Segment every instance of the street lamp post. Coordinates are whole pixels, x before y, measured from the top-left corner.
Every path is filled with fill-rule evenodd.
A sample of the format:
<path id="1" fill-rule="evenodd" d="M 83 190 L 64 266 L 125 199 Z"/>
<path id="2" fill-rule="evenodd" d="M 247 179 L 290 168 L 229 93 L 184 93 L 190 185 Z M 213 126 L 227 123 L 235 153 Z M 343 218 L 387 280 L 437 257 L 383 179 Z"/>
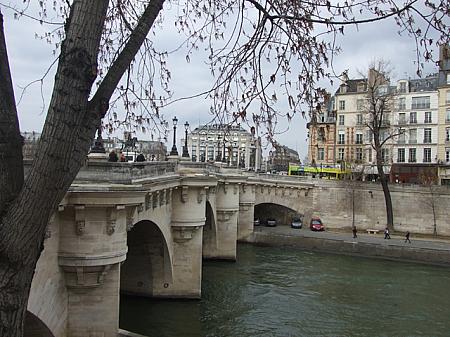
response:
<path id="1" fill-rule="evenodd" d="M 224 163 L 226 162 L 225 153 L 225 134 L 223 134 L 223 153 L 222 162 Z"/>
<path id="2" fill-rule="evenodd" d="M 190 124 L 186 121 L 185 125 L 184 123 L 185 131 L 185 143 L 183 149 L 182 157 L 187 158 L 189 158 L 189 154 L 188 149 L 187 140 L 189 125 Z"/>
<path id="3" fill-rule="evenodd" d="M 220 162 L 221 160 L 220 145 L 220 141 L 221 137 L 219 134 L 217 137 L 217 147 L 216 162 Z"/>
<path id="4" fill-rule="evenodd" d="M 178 156 L 178 153 L 176 145 L 176 128 L 178 120 L 175 115 L 175 117 L 173 119 L 173 145 L 170 154 L 172 156 Z"/>

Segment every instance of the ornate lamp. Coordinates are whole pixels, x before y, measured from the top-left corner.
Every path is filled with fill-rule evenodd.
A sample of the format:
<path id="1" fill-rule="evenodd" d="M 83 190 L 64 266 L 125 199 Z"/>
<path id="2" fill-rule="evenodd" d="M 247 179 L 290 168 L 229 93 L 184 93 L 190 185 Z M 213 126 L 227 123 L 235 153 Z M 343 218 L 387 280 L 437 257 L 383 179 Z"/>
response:
<path id="1" fill-rule="evenodd" d="M 172 156 L 178 156 L 178 153 L 176 145 L 176 129 L 178 120 L 175 115 L 172 121 L 173 121 L 173 145 L 170 154 Z"/>
<path id="2" fill-rule="evenodd" d="M 190 124 L 186 121 L 185 125 L 184 123 L 185 131 L 185 143 L 183 149 L 182 157 L 189 158 L 189 155 L 187 141 L 189 125 Z"/>

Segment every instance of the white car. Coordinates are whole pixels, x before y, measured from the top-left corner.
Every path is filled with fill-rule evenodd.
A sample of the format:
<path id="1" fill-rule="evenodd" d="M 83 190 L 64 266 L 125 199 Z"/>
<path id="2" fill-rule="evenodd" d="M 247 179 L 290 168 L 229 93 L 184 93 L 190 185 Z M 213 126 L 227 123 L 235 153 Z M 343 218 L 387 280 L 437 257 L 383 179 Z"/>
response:
<path id="1" fill-rule="evenodd" d="M 268 217 L 266 226 L 269 227 L 275 227 L 277 225 L 277 221 L 273 218 L 269 218 Z"/>

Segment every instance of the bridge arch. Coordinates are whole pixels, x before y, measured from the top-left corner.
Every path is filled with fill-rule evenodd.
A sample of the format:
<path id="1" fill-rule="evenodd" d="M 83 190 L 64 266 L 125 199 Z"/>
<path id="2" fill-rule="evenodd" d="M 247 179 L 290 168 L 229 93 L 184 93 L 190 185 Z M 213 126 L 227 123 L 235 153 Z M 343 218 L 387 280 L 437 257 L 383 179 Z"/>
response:
<path id="1" fill-rule="evenodd" d="M 35 315 L 29 311 L 27 311 L 26 314 L 24 326 L 24 337 L 55 337 L 48 327 L 46 326 L 44 322 Z"/>
<path id="2" fill-rule="evenodd" d="M 166 238 L 156 223 L 148 220 L 141 220 L 135 224 L 128 234 L 127 240 L 128 250 L 127 257 L 121 268 L 120 287 L 121 292 L 130 294 L 153 297 L 162 296 L 167 292 L 167 288 L 173 283 L 173 272 L 172 255 Z"/>
<path id="3" fill-rule="evenodd" d="M 299 207 L 295 209 L 281 204 L 267 202 L 263 202 L 255 205 L 254 211 L 254 215 L 255 219 L 259 219 L 263 224 L 267 219 L 272 218 L 276 219 L 278 224 L 287 225 L 291 223 L 293 217 L 298 216 L 304 217 L 304 211 Z"/>

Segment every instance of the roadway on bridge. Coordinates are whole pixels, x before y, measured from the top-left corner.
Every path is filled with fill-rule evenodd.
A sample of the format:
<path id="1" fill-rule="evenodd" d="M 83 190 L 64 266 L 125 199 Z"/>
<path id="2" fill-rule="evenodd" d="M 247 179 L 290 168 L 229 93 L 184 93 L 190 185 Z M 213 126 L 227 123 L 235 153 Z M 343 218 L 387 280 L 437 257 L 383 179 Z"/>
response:
<path id="1" fill-rule="evenodd" d="M 275 227 L 255 226 L 254 228 L 255 232 L 261 232 L 273 235 L 284 236 L 295 236 L 309 238 L 318 238 L 341 241 L 348 243 L 353 243 L 361 242 L 389 246 L 408 246 L 410 247 L 435 250 L 450 251 L 450 241 L 442 238 L 422 237 L 416 237 L 412 233 L 410 237 L 411 243 L 405 243 L 405 238 L 402 236 L 393 234 L 390 239 L 384 239 L 384 235 L 382 231 L 378 234 L 368 234 L 362 230 L 357 233 L 357 238 L 352 238 L 352 233 L 350 230 L 347 232 L 335 232 L 331 231 L 315 232 L 311 231 L 306 225 L 301 229 L 294 229 L 286 225 L 279 225 Z"/>

